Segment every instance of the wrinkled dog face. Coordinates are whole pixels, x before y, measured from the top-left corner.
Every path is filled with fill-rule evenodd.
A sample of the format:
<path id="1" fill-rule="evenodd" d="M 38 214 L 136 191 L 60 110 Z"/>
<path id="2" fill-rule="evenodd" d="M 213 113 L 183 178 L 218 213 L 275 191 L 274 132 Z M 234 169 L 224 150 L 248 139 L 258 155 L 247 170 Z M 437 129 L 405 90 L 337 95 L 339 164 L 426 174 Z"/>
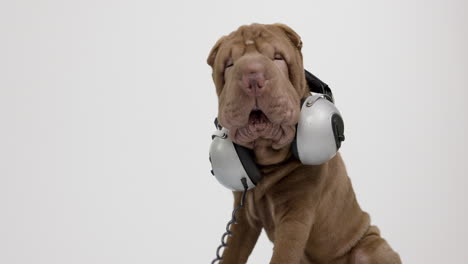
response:
<path id="1" fill-rule="evenodd" d="M 270 164 L 280 161 L 289 153 L 289 147 L 295 135 L 295 126 L 298 121 L 300 110 L 300 99 L 308 94 L 306 87 L 300 50 L 302 44 L 298 35 L 287 26 L 280 24 L 268 25 L 254 24 L 249 26 L 243 26 L 229 35 L 221 38 L 212 50 L 208 58 L 208 63 L 213 67 L 213 77 L 216 87 L 219 100 L 218 119 L 221 125 L 229 130 L 229 137 L 237 144 L 253 149 L 260 164 Z"/>

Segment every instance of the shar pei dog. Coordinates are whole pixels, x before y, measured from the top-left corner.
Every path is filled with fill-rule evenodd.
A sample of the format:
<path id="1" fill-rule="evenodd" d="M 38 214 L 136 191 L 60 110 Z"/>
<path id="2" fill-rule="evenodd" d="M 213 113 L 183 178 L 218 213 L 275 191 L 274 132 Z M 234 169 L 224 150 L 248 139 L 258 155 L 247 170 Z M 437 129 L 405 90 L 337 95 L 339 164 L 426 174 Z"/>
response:
<path id="1" fill-rule="evenodd" d="M 223 259 L 221 263 L 230 264 L 246 263 L 263 228 L 274 246 L 270 264 L 373 263 L 401 263 L 400 257 L 380 235 L 379 229 L 371 224 L 369 215 L 361 209 L 357 201 L 342 159 L 339 153 L 326 163 L 316 166 L 307 166 L 302 164 L 291 154 L 290 145 L 294 138 L 300 111 L 300 100 L 310 95 L 306 82 L 301 51 L 302 43 L 300 36 L 285 24 L 253 24 L 244 26 L 218 40 L 210 52 L 207 61 L 212 68 L 212 74 L 218 98 L 218 119 L 220 124 L 229 130 L 229 137 L 236 143 L 252 150 L 263 177 L 256 187 L 246 192 L 246 208 L 237 212 L 237 224 L 232 226 L 233 235 L 227 239 L 228 246 L 223 252 Z M 234 205 L 240 204 L 241 192 L 234 192 Z"/>

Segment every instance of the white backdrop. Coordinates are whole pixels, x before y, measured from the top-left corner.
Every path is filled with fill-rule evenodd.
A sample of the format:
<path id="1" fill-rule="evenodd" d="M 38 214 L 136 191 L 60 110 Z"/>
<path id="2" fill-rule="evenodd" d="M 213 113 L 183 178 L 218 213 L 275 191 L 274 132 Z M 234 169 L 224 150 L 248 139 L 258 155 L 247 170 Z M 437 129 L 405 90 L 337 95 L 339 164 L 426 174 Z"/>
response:
<path id="1" fill-rule="evenodd" d="M 0 2 L 0 264 L 210 263 L 232 208 L 232 194 L 216 182 L 209 172 L 208 150 L 217 104 L 206 56 L 217 39 L 243 24 L 283 22 L 294 28 L 303 37 L 305 66 L 330 85 L 345 119 L 347 139 L 342 151 L 358 200 L 405 263 L 466 263 L 468 259 L 467 243 L 468 229 L 467 131 L 468 5 L 466 1 L 294 1 L 171 1 L 100 1 L 17 0 Z M 263 233 L 249 263 L 268 263 L 272 246 Z"/>

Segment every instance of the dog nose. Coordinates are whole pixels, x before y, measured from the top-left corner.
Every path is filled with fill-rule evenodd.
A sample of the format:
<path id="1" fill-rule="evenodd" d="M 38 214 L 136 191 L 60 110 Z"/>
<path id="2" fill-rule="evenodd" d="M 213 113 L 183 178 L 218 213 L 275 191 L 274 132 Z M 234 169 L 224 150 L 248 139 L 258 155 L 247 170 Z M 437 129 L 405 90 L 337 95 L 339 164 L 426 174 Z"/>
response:
<path id="1" fill-rule="evenodd" d="M 264 92 L 265 82 L 265 77 L 264 73 L 265 69 L 264 65 L 258 62 L 251 62 L 246 65 L 243 72 L 242 79 L 242 87 L 245 92 L 250 95 L 255 96 L 260 96 Z"/>

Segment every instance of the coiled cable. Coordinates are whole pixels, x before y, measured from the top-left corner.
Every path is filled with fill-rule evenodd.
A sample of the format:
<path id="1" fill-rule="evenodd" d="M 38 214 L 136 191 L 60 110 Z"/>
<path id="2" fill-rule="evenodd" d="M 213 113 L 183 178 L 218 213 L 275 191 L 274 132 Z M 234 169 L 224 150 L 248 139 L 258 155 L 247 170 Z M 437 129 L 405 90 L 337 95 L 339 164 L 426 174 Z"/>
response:
<path id="1" fill-rule="evenodd" d="M 227 223 L 226 228 L 226 232 L 222 235 L 221 240 L 221 245 L 217 248 L 216 253 L 216 257 L 211 263 L 211 264 L 215 264 L 217 261 L 221 261 L 222 260 L 222 256 L 220 256 L 220 251 L 222 248 L 226 248 L 228 246 L 227 241 L 227 237 L 232 235 L 233 234 L 230 230 L 231 225 L 237 223 L 236 214 L 238 210 L 244 207 L 244 204 L 246 195 L 248 188 L 247 181 L 245 177 L 241 179 L 244 189 L 240 203 L 240 205 L 235 208 L 232 213 L 232 217 L 230 221 Z"/>

